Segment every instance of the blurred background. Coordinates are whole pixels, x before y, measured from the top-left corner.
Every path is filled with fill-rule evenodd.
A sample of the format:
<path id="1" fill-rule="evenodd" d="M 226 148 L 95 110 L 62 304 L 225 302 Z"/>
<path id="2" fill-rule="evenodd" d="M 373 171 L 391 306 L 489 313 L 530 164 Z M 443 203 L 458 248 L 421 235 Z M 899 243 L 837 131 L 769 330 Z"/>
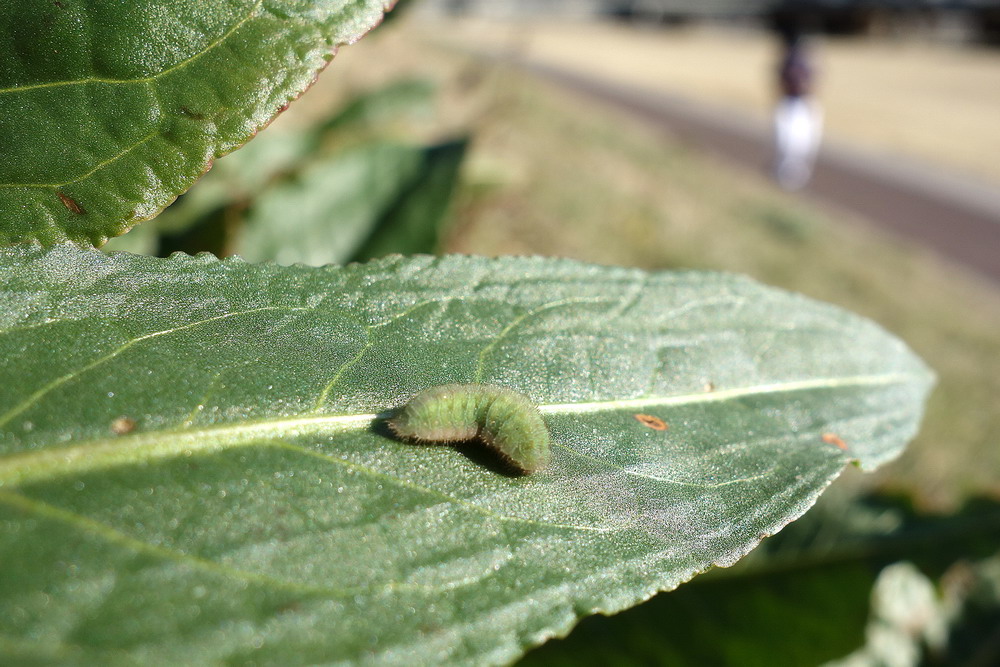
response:
<path id="1" fill-rule="evenodd" d="M 838 305 L 876 320 L 914 348 L 940 374 L 922 432 L 902 458 L 873 475 L 849 469 L 812 510 L 733 569 L 711 573 L 619 616 L 587 619 L 574 633 L 528 654 L 526 664 L 946 664 L 1000 665 L 1000 59 L 1000 2 L 990 0 L 403 0 L 384 25 L 342 53 L 308 93 L 246 147 L 220 160 L 201 182 L 158 217 L 106 246 L 110 249 L 165 255 L 175 251 L 239 254 L 253 261 L 344 263 L 393 253 L 541 254 L 656 270 L 705 269 L 737 272 Z M 816 153 L 792 184 L 777 177 L 776 113 L 787 99 L 808 98 Z"/>

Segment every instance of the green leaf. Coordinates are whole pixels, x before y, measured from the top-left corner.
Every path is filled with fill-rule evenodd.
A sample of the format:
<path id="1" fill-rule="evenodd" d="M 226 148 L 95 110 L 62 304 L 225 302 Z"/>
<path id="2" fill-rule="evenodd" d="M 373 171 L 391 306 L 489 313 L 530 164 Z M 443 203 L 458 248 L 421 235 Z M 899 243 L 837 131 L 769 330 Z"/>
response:
<path id="1" fill-rule="evenodd" d="M 446 227 L 447 215 L 459 177 L 459 171 L 468 146 L 468 140 L 459 140 L 423 149 L 419 168 L 413 179 L 406 183 L 388 209 L 382 213 L 365 241 L 353 254 L 351 261 L 365 261 L 394 253 L 407 254 L 434 253 L 439 251 Z"/>
<path id="2" fill-rule="evenodd" d="M 354 146 L 375 140 L 384 140 L 389 128 L 402 125 L 412 116 L 426 116 L 431 114 L 434 87 L 426 81 L 406 79 L 354 96 L 339 110 L 324 121 L 305 127 L 273 127 L 239 150 L 218 160 L 211 171 L 180 199 L 163 212 L 155 221 L 155 226 L 167 233 L 185 231 L 194 224 L 205 222 L 216 212 L 231 206 L 243 207 L 267 190 L 270 183 L 284 174 L 294 174 L 319 160 L 328 159 L 326 148 L 331 144 Z"/>
<path id="3" fill-rule="evenodd" d="M 4 158 L 0 163 L 0 244 L 31 240 L 49 244 L 64 241 L 96 245 L 153 216 L 204 173 L 214 159 L 242 145 L 312 82 L 339 45 L 356 40 L 380 20 L 389 0 L 199 0 L 144 0 L 135 2 L 19 0 L 0 7 L 0 144 Z"/>
<path id="4" fill-rule="evenodd" d="M 803 512 L 851 459 L 868 469 L 895 457 L 916 430 L 932 374 L 905 346 L 872 323 L 838 309 L 734 276 L 704 273 L 647 273 L 554 259 L 396 258 L 345 267 L 259 266 L 206 256 L 159 259 L 57 248 L 47 251 L 22 248 L 0 252 L 0 433 L 0 648 L 10 656 L 78 661 L 311 663 L 350 660 L 385 664 L 502 663 L 570 627 L 584 614 L 616 612 L 681 583 L 714 564 L 729 565 Z M 504 385 L 526 393 L 538 403 L 554 440 L 552 467 L 528 477 L 509 477 L 475 450 L 408 444 L 386 437 L 381 416 L 427 385 L 473 381 Z M 823 440 L 831 432 L 848 444 L 847 452 Z"/>
<path id="5" fill-rule="evenodd" d="M 429 114 L 435 88 L 424 80 L 402 80 L 356 96 L 326 121 L 292 129 L 272 128 L 238 151 L 221 158 L 204 178 L 151 222 L 142 225 L 102 246 L 104 250 L 166 255 L 172 250 L 231 254 L 237 251 L 256 260 L 272 260 L 281 255 L 284 262 L 341 263 L 358 258 L 358 244 L 371 243 L 374 229 L 388 242 L 379 254 L 436 252 L 440 228 L 464 152 L 464 141 L 428 148 L 406 147 L 387 141 L 385 136 L 400 133 L 414 117 Z M 247 238 L 240 239 L 246 210 L 259 202 L 271 218 L 254 217 Z M 342 179 L 365 190 L 363 198 L 338 181 Z M 331 147 L 340 154 L 329 155 Z"/>
<path id="6" fill-rule="evenodd" d="M 366 139 L 374 132 L 384 137 L 387 128 L 414 122 L 418 119 L 432 117 L 434 113 L 433 102 L 437 91 L 434 82 L 423 79 L 406 78 L 394 81 L 384 86 L 358 94 L 339 111 L 316 129 L 317 139 L 340 135 L 343 141 L 348 139 L 348 134 Z M 399 14 L 398 2 L 396 7 L 392 15 Z"/>
<path id="7" fill-rule="evenodd" d="M 451 196 L 465 149 L 465 141 L 428 148 L 384 142 L 372 142 L 315 162 L 293 178 L 264 190 L 254 201 L 235 246 L 235 252 L 250 261 L 272 260 L 283 264 L 302 263 L 314 265 L 341 263 L 394 253 L 430 253 L 437 250 L 442 220 Z"/>

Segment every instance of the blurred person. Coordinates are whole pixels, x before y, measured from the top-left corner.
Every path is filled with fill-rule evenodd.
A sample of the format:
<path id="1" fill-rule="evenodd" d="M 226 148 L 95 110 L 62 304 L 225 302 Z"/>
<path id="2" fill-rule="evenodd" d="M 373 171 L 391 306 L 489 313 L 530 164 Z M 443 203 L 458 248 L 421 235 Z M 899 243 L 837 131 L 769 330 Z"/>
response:
<path id="1" fill-rule="evenodd" d="M 821 108 L 812 95 L 815 73 L 802 37 L 797 32 L 783 33 L 784 51 L 778 71 L 780 91 L 781 95 L 774 113 L 774 135 L 775 153 L 774 176 L 780 186 L 787 190 L 797 190 L 805 186 L 811 178 L 821 138 L 823 121 Z"/>

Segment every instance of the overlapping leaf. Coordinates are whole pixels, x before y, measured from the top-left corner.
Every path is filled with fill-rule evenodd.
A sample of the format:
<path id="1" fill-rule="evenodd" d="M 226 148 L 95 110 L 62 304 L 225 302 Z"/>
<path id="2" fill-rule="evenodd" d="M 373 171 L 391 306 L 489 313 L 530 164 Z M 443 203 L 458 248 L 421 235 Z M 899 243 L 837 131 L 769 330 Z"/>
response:
<path id="1" fill-rule="evenodd" d="M 145 0 L 139 2 L 19 0 L 0 7 L 0 209 L 0 243 L 33 240 L 48 244 L 63 241 L 97 245 L 156 213 L 190 185 L 215 158 L 240 146 L 310 84 L 338 46 L 357 39 L 379 21 L 391 0 Z"/>

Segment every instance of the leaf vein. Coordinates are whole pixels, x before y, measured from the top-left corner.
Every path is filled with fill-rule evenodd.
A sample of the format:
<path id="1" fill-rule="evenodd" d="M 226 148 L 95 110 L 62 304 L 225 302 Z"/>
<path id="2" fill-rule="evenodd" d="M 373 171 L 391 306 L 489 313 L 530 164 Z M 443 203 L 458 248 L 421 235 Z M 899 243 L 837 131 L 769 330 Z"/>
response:
<path id="1" fill-rule="evenodd" d="M 526 312 L 513 319 L 495 338 L 480 351 L 476 371 L 474 377 L 474 382 L 482 382 L 486 363 L 495 348 L 515 329 L 529 319 L 546 311 L 569 305 L 584 303 L 614 303 L 607 299 L 585 298 L 569 298 L 544 304 Z"/>
<path id="2" fill-rule="evenodd" d="M 40 388 L 0 417 L 0 426 L 7 424 L 10 420 L 28 409 L 46 395 L 61 386 L 87 372 L 115 358 L 140 342 L 200 326 L 206 324 L 238 316 L 276 310 L 299 311 L 308 309 L 298 307 L 269 306 L 250 310 L 232 312 L 165 330 L 149 333 L 127 341 L 107 354 L 71 372 L 59 377 Z"/>
<path id="3" fill-rule="evenodd" d="M 16 188 L 20 187 L 31 188 L 58 188 L 73 184 L 88 178 L 105 167 L 124 157 L 126 155 L 140 146 L 148 142 L 159 134 L 159 130 L 155 130 L 134 144 L 124 149 L 119 153 L 99 163 L 91 170 L 73 179 L 60 183 L 6 183 L 0 184 L 0 188 Z"/>
<path id="4" fill-rule="evenodd" d="M 50 448 L 10 455 L 0 459 L 0 485 L 17 485 L 71 473 L 139 463 L 150 460 L 173 457 L 186 453 L 215 451 L 258 444 L 274 438 L 302 435 L 329 435 L 369 426 L 374 420 L 387 418 L 391 413 L 387 411 L 379 414 L 315 415 L 276 418 L 257 422 L 218 425 L 192 431 L 167 431 L 135 434 L 85 442 L 67 447 Z M 830 378 L 744 387 L 720 391 L 626 400 L 610 400 L 579 403 L 540 405 L 542 414 L 582 414 L 640 408 L 693 405 L 761 394 L 806 391 L 811 389 L 838 388 L 861 386 L 886 386 L 911 382 L 915 377 L 901 372 L 881 375 Z"/>
<path id="5" fill-rule="evenodd" d="M 92 77 L 87 77 L 82 79 L 43 83 L 24 86 L 16 86 L 5 88 L 0 88 L 0 94 L 18 93 L 40 89 L 62 87 L 75 85 L 102 84 L 127 84 L 152 82 L 163 76 L 183 68 L 196 61 L 222 44 L 258 13 L 264 0 L 257 0 L 248 13 L 221 36 L 196 54 L 150 76 L 127 79 L 115 79 Z"/>
<path id="6" fill-rule="evenodd" d="M 34 498 L 7 491 L 0 491 L 0 502 L 30 514 L 67 524 L 87 534 L 99 537 L 106 542 L 182 565 L 237 581 L 259 584 L 270 588 L 292 592 L 344 597 L 362 594 L 379 594 L 396 591 L 409 591 L 431 593 L 439 593 L 474 583 L 482 577 L 465 577 L 437 586 L 392 582 L 379 586 L 330 587 L 299 583 L 237 568 L 175 549 L 152 544 L 129 535 L 101 521 Z"/>
<path id="7" fill-rule="evenodd" d="M 452 302 L 452 298 L 440 300 L 430 300 L 417 303 L 385 321 L 377 324 L 365 326 L 366 342 L 354 357 L 343 363 L 317 397 L 312 412 L 320 412 L 327 400 L 331 391 L 341 379 L 344 373 L 362 359 L 364 355 L 376 342 L 372 334 L 374 330 L 390 325 L 401 319 L 408 316 L 418 309 L 431 304 L 442 304 Z"/>

